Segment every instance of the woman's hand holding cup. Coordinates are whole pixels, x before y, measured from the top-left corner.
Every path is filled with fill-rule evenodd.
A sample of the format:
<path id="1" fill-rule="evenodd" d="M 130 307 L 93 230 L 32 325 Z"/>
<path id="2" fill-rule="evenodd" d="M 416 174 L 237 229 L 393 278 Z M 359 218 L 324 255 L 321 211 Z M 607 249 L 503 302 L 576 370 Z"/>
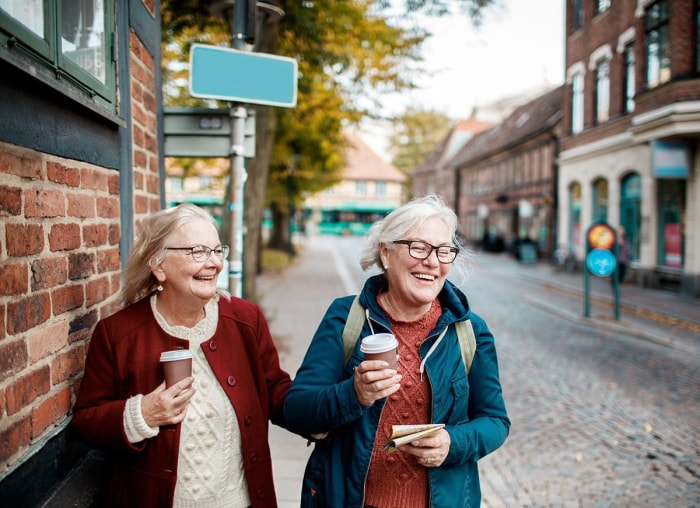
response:
<path id="1" fill-rule="evenodd" d="M 187 407 L 196 390 L 193 385 L 194 378 L 189 376 L 166 388 L 165 380 L 153 391 L 143 396 L 141 404 L 141 412 L 146 423 L 151 427 L 158 427 L 166 425 L 171 425 L 179 423 L 184 419 Z"/>

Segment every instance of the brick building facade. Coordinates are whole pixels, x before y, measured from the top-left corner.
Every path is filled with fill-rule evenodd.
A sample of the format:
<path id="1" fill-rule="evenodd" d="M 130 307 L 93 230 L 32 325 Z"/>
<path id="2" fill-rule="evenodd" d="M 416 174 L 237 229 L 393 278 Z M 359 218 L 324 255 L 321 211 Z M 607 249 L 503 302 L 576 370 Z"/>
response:
<path id="1" fill-rule="evenodd" d="M 37 506 L 66 475 L 80 463 L 86 450 L 69 435 L 67 427 L 82 373 L 89 337 L 96 322 L 119 307 L 120 273 L 140 217 L 163 207 L 160 154 L 160 8 L 157 0 L 96 0 L 78 3 L 32 1 L 3 3 L 0 9 L 0 169 L 0 498 L 6 506 Z"/>
<path id="2" fill-rule="evenodd" d="M 559 182 L 558 233 L 560 245 L 581 261 L 586 254 L 585 233 L 592 223 L 601 222 L 624 226 L 632 244 L 632 277 L 638 284 L 654 287 L 668 286 L 690 296 L 700 297 L 700 229 L 699 126 L 697 119 L 700 112 L 699 4 L 691 0 L 629 0 L 611 2 L 567 1 L 566 32 L 566 78 L 564 104 L 565 131 L 561 141 Z"/>

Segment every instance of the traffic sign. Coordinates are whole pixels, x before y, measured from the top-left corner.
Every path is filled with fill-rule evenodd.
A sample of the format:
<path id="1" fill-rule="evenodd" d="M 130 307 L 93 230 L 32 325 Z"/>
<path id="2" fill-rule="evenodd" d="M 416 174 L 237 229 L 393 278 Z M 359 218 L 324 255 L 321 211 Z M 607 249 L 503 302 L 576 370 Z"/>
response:
<path id="1" fill-rule="evenodd" d="M 194 97 L 224 100 L 234 102 L 283 107 L 295 107 L 297 100 L 298 65 L 296 59 L 261 53 L 249 52 L 209 45 L 193 44 L 190 53 L 190 94 Z"/>
<path id="2" fill-rule="evenodd" d="M 597 248 L 591 250 L 587 255 L 586 259 L 587 267 L 592 274 L 601 277 L 606 277 L 612 274 L 616 267 L 616 258 L 610 250 Z"/>

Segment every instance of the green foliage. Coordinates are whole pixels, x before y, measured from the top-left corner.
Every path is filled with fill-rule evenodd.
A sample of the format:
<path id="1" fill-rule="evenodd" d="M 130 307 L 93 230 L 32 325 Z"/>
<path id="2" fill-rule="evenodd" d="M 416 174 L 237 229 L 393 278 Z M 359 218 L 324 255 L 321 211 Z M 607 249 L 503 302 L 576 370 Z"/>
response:
<path id="1" fill-rule="evenodd" d="M 452 125 L 452 120 L 444 113 L 430 109 L 408 108 L 405 113 L 395 120 L 392 132 L 388 138 L 389 150 L 393 155 L 393 164 L 410 176 L 415 169 L 437 145 L 447 133 Z"/>

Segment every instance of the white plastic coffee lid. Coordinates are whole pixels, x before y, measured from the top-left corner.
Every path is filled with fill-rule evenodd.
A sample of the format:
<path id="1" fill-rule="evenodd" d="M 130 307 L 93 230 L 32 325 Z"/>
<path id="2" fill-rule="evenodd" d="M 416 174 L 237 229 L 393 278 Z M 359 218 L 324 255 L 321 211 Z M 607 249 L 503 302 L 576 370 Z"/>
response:
<path id="1" fill-rule="evenodd" d="M 393 334 L 387 333 L 381 333 L 372 335 L 362 338 L 361 349 L 362 353 L 382 353 L 397 348 L 398 342 Z"/>
<path id="2" fill-rule="evenodd" d="M 192 358 L 192 351 L 188 349 L 177 349 L 179 350 L 174 350 L 162 352 L 160 357 L 160 361 L 172 361 L 184 359 L 188 359 Z"/>

